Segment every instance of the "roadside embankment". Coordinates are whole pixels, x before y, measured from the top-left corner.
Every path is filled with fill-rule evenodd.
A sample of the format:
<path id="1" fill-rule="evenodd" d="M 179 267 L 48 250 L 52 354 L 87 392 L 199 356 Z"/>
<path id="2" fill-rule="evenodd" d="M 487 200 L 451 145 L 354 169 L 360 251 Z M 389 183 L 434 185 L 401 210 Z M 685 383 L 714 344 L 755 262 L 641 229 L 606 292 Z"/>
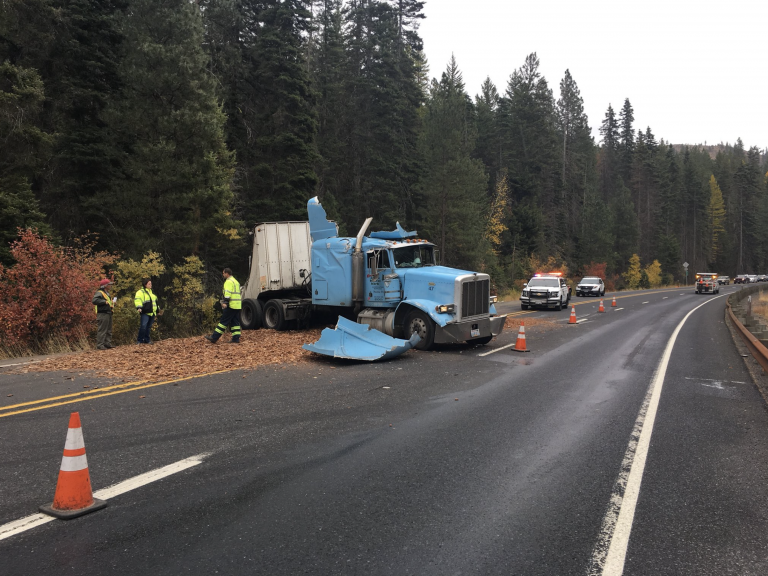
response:
<path id="1" fill-rule="evenodd" d="M 761 299 L 767 296 L 768 285 L 759 284 L 745 287 L 727 297 L 727 313 L 736 330 L 754 357 L 760 364 L 765 372 L 768 372 L 768 319 L 763 315 L 768 308 L 762 304 L 768 303 L 768 298 L 762 303 Z"/>

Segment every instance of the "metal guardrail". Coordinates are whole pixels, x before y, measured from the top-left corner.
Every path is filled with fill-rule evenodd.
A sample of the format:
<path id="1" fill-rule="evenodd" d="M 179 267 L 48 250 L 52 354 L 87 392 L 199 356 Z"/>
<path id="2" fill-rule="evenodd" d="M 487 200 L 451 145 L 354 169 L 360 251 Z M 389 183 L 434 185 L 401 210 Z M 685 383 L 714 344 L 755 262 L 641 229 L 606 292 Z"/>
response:
<path id="1" fill-rule="evenodd" d="M 726 303 L 727 312 L 734 326 L 753 356 L 761 366 L 764 371 L 768 372 L 768 348 L 759 341 L 738 319 L 733 312 L 731 305 L 731 297 L 736 301 L 740 301 L 749 296 L 760 291 L 764 288 L 768 289 L 768 286 L 752 286 L 754 287 L 744 288 L 728 296 Z"/>

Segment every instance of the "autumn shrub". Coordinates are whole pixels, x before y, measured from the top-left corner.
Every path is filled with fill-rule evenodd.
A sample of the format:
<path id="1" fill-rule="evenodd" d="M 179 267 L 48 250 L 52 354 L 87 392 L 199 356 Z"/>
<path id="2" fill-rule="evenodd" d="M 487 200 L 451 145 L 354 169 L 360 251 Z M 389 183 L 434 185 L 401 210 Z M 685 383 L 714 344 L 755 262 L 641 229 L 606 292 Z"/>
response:
<path id="1" fill-rule="evenodd" d="M 583 266 L 581 277 L 597 277 L 601 278 L 605 281 L 607 281 L 606 271 L 607 267 L 607 262 L 598 263 L 594 262 L 590 262 L 590 263 Z"/>
<path id="2" fill-rule="evenodd" d="M 0 316 L 1 346 L 7 351 L 18 353 L 32 353 L 46 351 L 59 340 L 77 346 L 95 329 L 95 313 L 91 302 L 105 268 L 115 261 L 116 255 L 94 250 L 94 243 L 82 238 L 69 247 L 56 246 L 34 229 L 19 229 L 19 238 L 11 244 L 11 254 L 16 264 L 10 267 L 0 266 Z"/>

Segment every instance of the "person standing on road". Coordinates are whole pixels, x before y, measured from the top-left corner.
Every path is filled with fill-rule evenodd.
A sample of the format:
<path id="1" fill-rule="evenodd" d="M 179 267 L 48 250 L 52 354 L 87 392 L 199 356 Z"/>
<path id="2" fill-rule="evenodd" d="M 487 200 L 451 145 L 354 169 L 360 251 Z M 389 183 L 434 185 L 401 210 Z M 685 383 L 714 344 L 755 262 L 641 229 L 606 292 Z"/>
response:
<path id="1" fill-rule="evenodd" d="M 116 299 L 109 296 L 108 287 L 114 283 L 106 278 L 100 281 L 99 289 L 92 298 L 97 319 L 97 336 L 96 341 L 98 350 L 104 350 L 114 348 L 111 341 L 112 337 L 113 309 Z"/>
<path id="2" fill-rule="evenodd" d="M 221 300 L 222 310 L 222 316 L 212 335 L 206 335 L 205 338 L 212 343 L 216 343 L 221 336 L 229 327 L 232 337 L 230 343 L 239 344 L 241 331 L 240 320 L 241 301 L 240 284 L 232 275 L 231 269 L 225 268 L 222 274 L 225 280 L 223 290 L 223 299 Z"/>
<path id="3" fill-rule="evenodd" d="M 135 293 L 134 304 L 140 315 L 140 325 L 137 340 L 137 344 L 153 344 L 150 337 L 150 331 L 159 310 L 156 296 L 152 291 L 152 280 L 145 277 L 142 281 L 142 288 Z"/>

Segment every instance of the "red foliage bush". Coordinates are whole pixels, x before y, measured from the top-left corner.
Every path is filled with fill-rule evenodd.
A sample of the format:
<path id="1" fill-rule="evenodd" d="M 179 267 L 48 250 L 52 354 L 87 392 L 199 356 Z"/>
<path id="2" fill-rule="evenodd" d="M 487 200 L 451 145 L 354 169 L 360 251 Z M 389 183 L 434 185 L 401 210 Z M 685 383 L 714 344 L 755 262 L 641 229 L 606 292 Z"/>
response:
<path id="1" fill-rule="evenodd" d="M 54 245 L 34 229 L 19 229 L 19 239 L 11 244 L 11 253 L 16 262 L 11 268 L 0 266 L 0 329 L 2 333 L 2 345 L 9 347 L 25 346 L 36 350 L 50 337 L 76 338 L 92 328 L 95 315 L 91 302 L 105 267 L 115 261 L 116 256 L 103 252 L 95 252 L 92 243 L 80 240 L 72 247 L 59 247 Z"/>
<path id="2" fill-rule="evenodd" d="M 591 262 L 583 267 L 583 271 L 582 276 L 587 277 L 595 276 L 603 279 L 604 281 L 607 280 L 606 275 L 607 262 L 599 263 Z"/>

